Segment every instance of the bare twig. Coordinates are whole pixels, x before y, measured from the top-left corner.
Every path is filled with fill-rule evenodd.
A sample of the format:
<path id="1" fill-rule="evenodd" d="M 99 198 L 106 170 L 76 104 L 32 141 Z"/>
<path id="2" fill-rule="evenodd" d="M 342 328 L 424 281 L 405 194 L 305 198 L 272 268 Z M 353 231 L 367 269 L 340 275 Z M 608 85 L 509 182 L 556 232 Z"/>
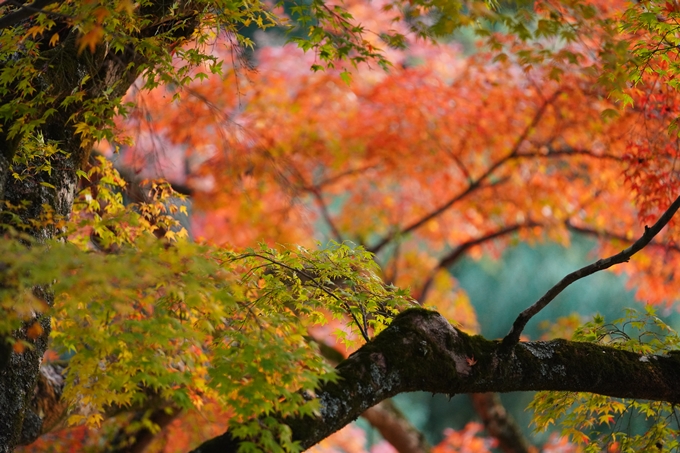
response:
<path id="1" fill-rule="evenodd" d="M 331 216 L 327 206 L 320 191 L 317 187 L 313 187 L 310 191 L 315 199 L 320 211 L 322 216 L 329 227 L 335 241 L 340 243 L 344 240 L 341 234 Z"/>
<path id="2" fill-rule="evenodd" d="M 614 154 L 606 153 L 599 153 L 599 154 L 587 149 L 570 147 L 569 146 L 556 148 L 551 146 L 546 146 L 547 153 L 535 152 L 525 152 L 521 153 L 520 157 L 535 157 L 539 158 L 544 157 L 552 158 L 550 157 L 569 156 L 577 156 L 579 155 L 591 157 L 598 159 L 607 159 L 617 161 L 623 161 L 623 158 Z"/>
<path id="3" fill-rule="evenodd" d="M 520 336 L 528 321 L 552 301 L 558 295 L 571 284 L 580 279 L 618 264 L 626 262 L 635 254 L 648 245 L 652 240 L 668 223 L 680 207 L 680 195 L 666 210 L 652 227 L 645 226 L 645 230 L 642 236 L 630 246 L 622 251 L 607 258 L 601 259 L 569 274 L 551 288 L 537 301 L 521 313 L 514 322 L 510 331 L 502 341 L 504 349 L 508 351 L 519 342 Z"/>

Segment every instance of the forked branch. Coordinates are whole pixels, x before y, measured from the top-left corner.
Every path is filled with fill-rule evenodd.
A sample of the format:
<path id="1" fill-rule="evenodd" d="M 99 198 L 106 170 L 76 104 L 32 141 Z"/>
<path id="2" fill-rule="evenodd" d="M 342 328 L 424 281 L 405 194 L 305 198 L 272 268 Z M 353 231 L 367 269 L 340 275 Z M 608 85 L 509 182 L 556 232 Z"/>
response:
<path id="1" fill-rule="evenodd" d="M 537 301 L 525 310 L 516 318 L 510 331 L 502 341 L 504 350 L 508 351 L 519 342 L 520 336 L 524 328 L 530 319 L 549 304 L 558 295 L 571 284 L 580 279 L 618 264 L 626 262 L 635 254 L 647 246 L 652 240 L 668 223 L 680 207 L 680 195 L 668 208 L 651 228 L 646 226 L 643 235 L 629 247 L 616 254 L 590 264 L 569 274 L 551 288 Z"/>

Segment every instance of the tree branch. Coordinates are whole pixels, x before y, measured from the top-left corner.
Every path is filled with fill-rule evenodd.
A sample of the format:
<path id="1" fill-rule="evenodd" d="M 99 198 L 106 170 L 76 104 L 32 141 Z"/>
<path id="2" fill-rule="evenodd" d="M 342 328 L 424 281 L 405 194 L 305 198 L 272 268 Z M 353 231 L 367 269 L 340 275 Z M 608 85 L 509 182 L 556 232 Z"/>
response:
<path id="1" fill-rule="evenodd" d="M 423 284 L 416 300 L 424 302 L 435 276 L 436 272 L 440 270 L 451 266 L 460 259 L 467 250 L 475 246 L 500 237 L 510 234 L 523 228 L 528 228 L 541 225 L 532 221 L 526 223 L 510 225 L 500 229 L 470 240 L 459 245 L 449 253 L 441 258 L 435 267 L 430 273 Z"/>
<path id="2" fill-rule="evenodd" d="M 531 445 L 527 441 L 514 419 L 506 411 L 497 393 L 474 393 L 470 395 L 475 410 L 479 414 L 488 433 L 498 441 L 498 448 L 506 453 L 528 453 L 532 451 Z"/>
<path id="3" fill-rule="evenodd" d="M 361 416 L 371 424 L 375 429 L 379 431 L 383 438 L 388 442 L 396 449 L 398 453 L 428 453 L 431 448 L 424 435 L 416 428 L 411 423 L 397 407 L 392 401 L 388 399 L 379 403 L 376 405 L 367 409 Z M 339 351 L 313 336 L 310 337 L 318 344 L 320 352 L 325 359 L 334 366 L 336 366 L 345 359 Z"/>
<path id="4" fill-rule="evenodd" d="M 542 158 L 540 157 L 548 158 L 564 156 L 570 157 L 573 156 L 585 156 L 597 159 L 607 159 L 622 162 L 624 159 L 620 156 L 608 153 L 601 153 L 597 154 L 590 150 L 581 148 L 576 148 L 568 146 L 559 148 L 556 148 L 551 145 L 546 146 L 547 153 L 537 152 L 525 152 L 521 153 L 521 157 L 531 157 Z"/>
<path id="5" fill-rule="evenodd" d="M 615 233 L 611 231 L 603 230 L 597 230 L 593 228 L 575 225 L 568 220 L 565 224 L 568 230 L 577 233 L 591 236 L 606 240 L 619 241 L 625 243 L 633 243 L 634 240 L 623 235 Z M 667 250 L 672 250 L 676 252 L 680 252 L 680 246 L 673 243 L 663 243 L 655 241 L 651 241 L 646 247 L 650 247 L 661 248 Z"/>
<path id="6" fill-rule="evenodd" d="M 314 198 L 323 218 L 330 229 L 330 230 L 335 241 L 341 244 L 344 240 L 342 235 L 336 226 L 331 216 L 327 205 L 323 199 L 323 197 L 318 187 L 311 187 L 310 191 Z"/>
<path id="7" fill-rule="evenodd" d="M 403 392 L 422 391 L 447 394 L 549 390 L 595 393 L 614 397 L 644 399 L 680 403 L 680 358 L 677 353 L 667 356 L 643 355 L 595 344 L 560 340 L 517 343 L 511 346 L 512 354 L 507 354 L 501 342 L 487 340 L 480 336 L 469 336 L 451 325 L 438 313 L 422 309 L 410 309 L 397 316 L 391 325 L 337 367 L 339 381 L 322 385 L 316 392 L 320 405 L 318 416 L 285 419 L 295 438 L 304 450 L 352 421 L 368 408 L 387 398 Z M 236 452 L 240 442 L 228 432 L 199 446 L 194 453 Z"/>
<path id="8" fill-rule="evenodd" d="M 482 174 L 474 180 L 471 180 L 465 189 L 431 212 L 425 215 L 418 220 L 398 231 L 388 235 L 375 245 L 367 249 L 370 252 L 377 253 L 386 245 L 396 237 L 407 234 L 440 215 L 463 198 L 482 186 L 484 182 L 488 178 L 500 167 L 511 160 L 517 157 L 522 157 L 519 153 L 520 146 L 527 138 L 533 129 L 537 126 L 548 107 L 558 96 L 561 92 L 558 90 L 547 100 L 541 105 L 534 115 L 531 121 L 516 140 L 509 153 L 489 166 Z"/>
<path id="9" fill-rule="evenodd" d="M 636 253 L 649 244 L 652 240 L 666 225 L 680 207 L 680 197 L 678 197 L 668 208 L 651 228 L 646 226 L 643 235 L 629 247 L 618 253 L 607 258 L 601 259 L 567 275 L 559 282 L 551 288 L 537 301 L 521 313 L 514 322 L 510 331 L 503 340 L 503 345 L 508 350 L 518 342 L 522 331 L 530 319 L 551 302 L 558 295 L 571 284 L 580 279 L 618 264 L 626 262 Z"/>
<path id="10" fill-rule="evenodd" d="M 143 453 L 160 431 L 168 426 L 182 411 L 172 406 L 166 406 L 158 408 L 142 410 L 135 413 L 127 426 L 122 426 L 114 436 L 111 443 L 108 453 Z M 130 426 L 145 421 L 159 429 L 159 431 L 154 430 L 147 424 L 143 424 L 135 430 L 129 430 Z"/>
<path id="11" fill-rule="evenodd" d="M 41 10 L 44 8 L 60 0 L 36 0 L 29 5 L 22 5 L 19 9 L 0 18 L 0 29 L 8 28 L 16 25 L 23 20 L 28 18 L 34 14 L 42 12 L 49 15 L 49 12 Z"/>
<path id="12" fill-rule="evenodd" d="M 374 428 L 378 430 L 385 440 L 391 444 L 398 453 L 428 453 L 431 447 L 421 432 L 415 428 L 394 404 L 391 400 L 386 400 L 366 410 L 361 416 L 369 422 Z"/>

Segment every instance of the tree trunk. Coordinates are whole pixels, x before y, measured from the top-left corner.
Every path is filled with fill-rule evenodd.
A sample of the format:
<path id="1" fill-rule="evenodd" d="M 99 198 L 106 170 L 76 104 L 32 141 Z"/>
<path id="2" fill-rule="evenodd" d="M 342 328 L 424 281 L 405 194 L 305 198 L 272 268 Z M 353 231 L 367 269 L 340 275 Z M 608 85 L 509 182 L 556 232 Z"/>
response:
<path id="1" fill-rule="evenodd" d="M 84 142 L 73 126 L 82 119 L 83 105 L 75 102 L 63 107 L 60 101 L 78 89 L 85 90 L 84 101 L 100 98 L 108 100 L 122 97 L 139 75 L 140 68 L 145 59 L 131 48 L 116 52 L 99 45 L 94 52 L 87 51 L 79 52 L 77 48 L 77 32 L 73 30 L 61 30 L 64 36 L 56 47 L 47 46 L 41 50 L 45 61 L 60 62 L 52 66 L 39 68 L 42 74 L 36 83 L 58 99 L 50 107 L 57 109 L 38 130 L 45 142 L 58 144 L 59 152 L 46 159 L 51 167 L 51 172 L 33 170 L 29 176 L 20 180 L 12 176 L 13 171 L 21 175 L 25 169 L 16 164 L 11 168 L 12 160 L 20 148 L 22 137 L 9 138 L 3 131 L 8 131 L 12 123 L 0 123 L 0 201 L 16 205 L 26 202 L 30 203 L 19 213 L 23 222 L 39 219 L 46 205 L 58 215 L 69 217 L 78 185 L 77 171 L 87 159 L 92 143 Z M 14 352 L 5 342 L 0 343 L 0 442 L 0 453 L 11 452 L 15 446 L 33 442 L 41 432 L 42 420 L 30 406 L 35 394 L 41 359 L 46 349 L 50 326 L 50 318 L 37 313 L 33 318 L 26 321 L 23 328 L 14 333 L 16 338 L 29 341 L 33 347 L 21 353 Z M 172 4 L 165 2 L 147 5 L 150 20 L 163 17 Z M 174 16 L 172 20 L 182 21 L 185 26 L 174 44 L 178 44 L 192 33 L 194 24 L 185 18 Z M 39 242 L 52 237 L 55 232 L 49 228 L 34 227 L 29 231 Z M 40 338 L 28 339 L 26 328 L 38 321 L 44 329 Z M 47 288 L 36 288 L 34 292 L 50 306 L 53 300 Z M 140 37 L 155 35 L 153 30 L 141 30 Z M 12 101 L 11 94 L 0 99 L 3 105 Z M 11 61 L 1 61 L 0 70 Z M 30 16 L 17 19 L 30 22 Z M 35 113 L 37 118 L 42 117 L 43 111 Z M 21 58 L 21 49 L 15 53 Z M 6 205 L 0 205 L 1 212 Z"/>

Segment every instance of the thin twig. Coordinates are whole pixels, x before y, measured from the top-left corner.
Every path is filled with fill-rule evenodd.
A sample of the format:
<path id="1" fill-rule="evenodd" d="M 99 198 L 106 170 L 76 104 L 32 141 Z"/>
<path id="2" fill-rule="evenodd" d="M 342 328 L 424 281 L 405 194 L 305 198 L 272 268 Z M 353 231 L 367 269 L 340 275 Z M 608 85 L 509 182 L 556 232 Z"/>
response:
<path id="1" fill-rule="evenodd" d="M 343 305 L 354 321 L 366 342 L 370 341 L 368 333 L 363 330 L 362 325 L 351 310 L 351 308 L 348 303 L 340 298 L 335 294 L 327 289 L 326 289 L 324 285 L 320 284 L 314 276 L 300 269 L 297 269 L 266 256 L 255 253 L 248 253 L 239 256 L 238 259 L 242 259 L 248 257 L 252 257 L 259 258 L 295 273 L 298 273 L 306 278 L 314 284 L 317 288 L 338 301 Z"/>
<path id="2" fill-rule="evenodd" d="M 614 154 L 606 153 L 597 154 L 590 150 L 579 148 L 568 147 L 560 148 L 555 148 L 551 146 L 547 146 L 547 153 L 535 152 L 525 152 L 520 154 L 521 157 L 532 157 L 541 158 L 543 157 L 548 158 L 562 156 L 576 156 L 580 155 L 587 156 L 599 159 L 608 159 L 618 161 L 623 161 L 623 158 Z"/>
<path id="3" fill-rule="evenodd" d="M 323 199 L 323 197 L 321 193 L 317 187 L 313 187 L 310 191 L 315 199 L 320 211 L 323 218 L 329 227 L 333 236 L 334 240 L 339 243 L 342 243 L 344 240 L 341 234 L 331 216 L 327 205 Z"/>
<path id="4" fill-rule="evenodd" d="M 652 240 L 668 223 L 680 207 L 680 195 L 668 208 L 651 228 L 646 226 L 643 235 L 630 246 L 618 253 L 607 258 L 601 259 L 567 275 L 559 282 L 551 288 L 537 301 L 521 313 L 514 322 L 510 331 L 502 341 L 504 349 L 508 351 L 519 342 L 520 336 L 524 328 L 530 319 L 548 305 L 558 295 L 571 284 L 580 279 L 620 263 L 628 262 L 631 257 L 649 244 Z"/>
<path id="5" fill-rule="evenodd" d="M 598 230 L 587 227 L 575 225 L 568 220 L 564 223 L 568 230 L 585 235 L 594 236 L 601 239 L 605 239 L 627 243 L 634 243 L 633 239 L 626 236 L 605 230 Z M 649 242 L 648 247 L 653 247 L 680 252 L 680 246 L 673 243 Z"/>

